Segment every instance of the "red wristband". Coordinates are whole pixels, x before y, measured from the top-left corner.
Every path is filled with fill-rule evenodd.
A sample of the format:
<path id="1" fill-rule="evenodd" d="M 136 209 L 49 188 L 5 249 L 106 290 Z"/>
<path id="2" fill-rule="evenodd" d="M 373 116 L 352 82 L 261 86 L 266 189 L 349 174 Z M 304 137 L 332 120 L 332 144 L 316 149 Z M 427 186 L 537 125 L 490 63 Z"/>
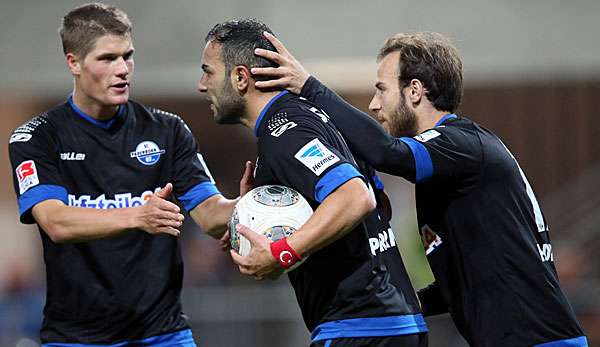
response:
<path id="1" fill-rule="evenodd" d="M 271 253 L 284 269 L 287 269 L 294 265 L 297 262 L 302 259 L 299 254 L 290 247 L 287 242 L 286 237 L 279 240 L 270 244 Z"/>

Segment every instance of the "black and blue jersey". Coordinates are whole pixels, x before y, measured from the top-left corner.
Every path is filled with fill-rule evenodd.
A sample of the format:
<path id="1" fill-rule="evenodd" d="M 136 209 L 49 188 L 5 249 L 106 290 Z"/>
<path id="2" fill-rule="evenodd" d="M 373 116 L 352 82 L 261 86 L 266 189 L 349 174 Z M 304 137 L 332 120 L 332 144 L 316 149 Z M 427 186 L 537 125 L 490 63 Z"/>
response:
<path id="1" fill-rule="evenodd" d="M 385 208 L 383 188 L 374 178 L 374 171 L 362 163 L 355 161 L 342 137 L 324 112 L 309 102 L 286 92 L 281 92 L 268 103 L 260 114 L 254 130 L 258 140 L 258 156 L 255 177 L 256 185 L 278 184 L 288 186 L 300 192 L 308 201 L 314 209 L 341 185 L 358 176 L 374 191 L 378 202 L 376 210 L 368 214 L 360 224 L 344 236 L 311 255 L 300 267 L 288 274 L 305 321 L 314 341 L 348 337 L 387 336 L 422 333 L 427 331 L 418 303 L 398 250 Z"/>
<path id="2" fill-rule="evenodd" d="M 460 333 L 474 346 L 588 346 L 571 306 L 561 290 L 555 268 L 548 227 L 530 184 L 512 154 L 496 135 L 476 123 L 452 114 L 445 115 L 434 127 L 412 138 L 392 138 L 372 118 L 351 106 L 311 76 L 302 90 L 302 95 L 322 105 L 345 138 L 354 153 L 378 170 L 403 177 L 415 183 L 418 225 L 427 257 L 436 281 L 418 294 L 425 314 L 450 313 Z"/>
<path id="3" fill-rule="evenodd" d="M 70 206 L 103 209 L 141 206 L 155 192 L 169 182 L 173 183 L 175 196 L 188 212 L 209 197 L 219 193 L 198 150 L 194 137 L 181 118 L 173 114 L 131 101 L 120 107 L 117 115 L 107 122 L 97 121 L 79 110 L 70 100 L 38 116 L 16 129 L 10 139 L 9 149 L 21 221 L 25 223 L 35 223 L 30 210 L 38 203 L 50 199 L 59 200 Z M 183 272 L 183 264 L 177 238 L 167 235 L 151 235 L 140 230 L 132 230 L 110 238 L 78 243 L 55 243 L 40 228 L 47 274 L 47 294 L 40 340 L 45 343 L 103 344 L 125 341 L 137 341 L 160 336 L 161 341 L 173 334 L 172 338 L 192 340 L 183 333 L 188 327 L 180 302 Z"/>

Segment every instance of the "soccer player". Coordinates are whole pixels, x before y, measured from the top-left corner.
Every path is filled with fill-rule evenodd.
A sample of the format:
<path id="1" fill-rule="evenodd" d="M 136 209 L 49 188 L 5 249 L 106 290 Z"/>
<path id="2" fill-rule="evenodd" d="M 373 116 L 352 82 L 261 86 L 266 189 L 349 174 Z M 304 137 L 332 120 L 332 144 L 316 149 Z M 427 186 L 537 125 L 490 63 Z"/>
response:
<path id="1" fill-rule="evenodd" d="M 9 147 L 21 222 L 38 224 L 42 240 L 47 277 L 47 295 L 41 334 L 42 346 L 195 346 L 180 300 L 183 266 L 177 237 L 183 220 L 179 207 L 166 199 L 173 193 L 198 224 L 217 239 L 224 232 L 235 201 L 226 199 L 219 193 L 197 148 L 194 137 L 181 118 L 176 115 L 129 100 L 129 90 L 134 68 L 131 23 L 126 14 L 115 7 L 94 3 L 77 7 L 64 16 L 60 33 L 67 64 L 74 79 L 74 91 L 65 102 L 32 119 L 14 131 Z"/>
<path id="2" fill-rule="evenodd" d="M 418 293 L 425 316 L 449 312 L 461 334 L 472 346 L 587 346 L 587 341 L 566 298 L 560 288 L 546 222 L 529 182 L 512 154 L 496 135 L 473 121 L 455 114 L 462 97 L 462 62 L 456 49 L 441 35 L 433 33 L 398 34 L 389 38 L 379 52 L 376 91 L 369 107 L 378 122 L 351 106 L 309 74 L 273 35 L 265 33 L 281 54 L 264 50 L 256 51 L 259 55 L 273 60 L 280 68 L 253 69 L 263 80 L 266 74 L 277 76 L 273 81 L 257 82 L 257 87 L 286 87 L 323 106 L 346 140 L 351 150 L 378 170 L 403 177 L 416 184 L 416 195 L 418 224 L 427 257 L 436 281 Z"/>
<path id="3" fill-rule="evenodd" d="M 246 228 L 238 228 L 239 232 L 250 240 L 252 247 L 250 255 L 243 257 L 232 251 L 232 256 L 242 273 L 258 278 L 275 277 L 301 259 L 306 259 L 302 265 L 288 274 L 307 327 L 312 333 L 312 346 L 426 346 L 426 326 L 420 313 L 418 303 L 395 243 L 394 236 L 382 206 L 382 193 L 376 186 L 372 170 L 354 158 L 328 116 L 316 105 L 282 90 L 259 91 L 254 86 L 255 80 L 248 70 L 255 66 L 263 66 L 267 61 L 254 55 L 255 47 L 273 48 L 262 35 L 262 31 L 270 31 L 265 24 L 252 20 L 219 23 L 207 34 L 202 67 L 204 73 L 199 83 L 199 91 L 207 94 L 217 123 L 240 123 L 253 130 L 258 142 L 258 154 L 254 185 L 279 184 L 294 188 L 302 194 L 316 210 L 306 224 L 289 237 L 273 243 Z M 376 199 L 371 189 L 378 190 Z"/>

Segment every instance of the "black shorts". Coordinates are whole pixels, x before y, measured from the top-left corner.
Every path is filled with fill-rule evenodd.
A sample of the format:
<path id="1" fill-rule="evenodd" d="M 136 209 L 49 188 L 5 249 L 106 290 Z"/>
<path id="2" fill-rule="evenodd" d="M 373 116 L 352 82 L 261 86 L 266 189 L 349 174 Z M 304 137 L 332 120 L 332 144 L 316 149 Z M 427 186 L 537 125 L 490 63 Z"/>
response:
<path id="1" fill-rule="evenodd" d="M 427 333 L 423 333 L 421 334 L 402 335 L 394 336 L 378 337 L 344 338 L 325 340 L 311 343 L 310 347 L 427 347 L 428 343 Z"/>

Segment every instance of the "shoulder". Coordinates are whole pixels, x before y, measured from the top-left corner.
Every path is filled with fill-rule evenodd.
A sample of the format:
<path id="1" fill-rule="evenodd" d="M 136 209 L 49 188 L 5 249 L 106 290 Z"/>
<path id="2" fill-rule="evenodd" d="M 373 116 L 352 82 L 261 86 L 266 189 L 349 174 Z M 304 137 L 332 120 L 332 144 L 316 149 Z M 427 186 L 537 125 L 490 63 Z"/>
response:
<path id="1" fill-rule="evenodd" d="M 134 101 L 130 101 L 130 103 L 134 109 L 137 117 L 146 118 L 148 121 L 157 123 L 161 125 L 170 125 L 171 127 L 175 127 L 179 126 L 184 127 L 187 131 L 191 130 L 187 126 L 182 118 L 178 114 L 168 111 L 152 106 L 145 105 L 141 103 Z"/>
<path id="2" fill-rule="evenodd" d="M 263 129 L 262 140 L 278 142 L 278 140 L 293 137 L 301 136 L 302 134 L 311 133 L 315 135 L 324 134 L 331 131 L 330 126 L 331 126 L 329 116 L 322 110 L 302 97 L 293 97 L 288 99 L 277 107 L 265 121 L 266 123 Z"/>
<path id="3" fill-rule="evenodd" d="M 33 117 L 16 128 L 12 133 L 9 140 L 9 144 L 24 142 L 27 142 L 33 138 L 45 137 L 54 138 L 57 129 L 56 124 L 61 122 L 63 118 L 65 104 L 63 104 L 52 108 Z"/>

